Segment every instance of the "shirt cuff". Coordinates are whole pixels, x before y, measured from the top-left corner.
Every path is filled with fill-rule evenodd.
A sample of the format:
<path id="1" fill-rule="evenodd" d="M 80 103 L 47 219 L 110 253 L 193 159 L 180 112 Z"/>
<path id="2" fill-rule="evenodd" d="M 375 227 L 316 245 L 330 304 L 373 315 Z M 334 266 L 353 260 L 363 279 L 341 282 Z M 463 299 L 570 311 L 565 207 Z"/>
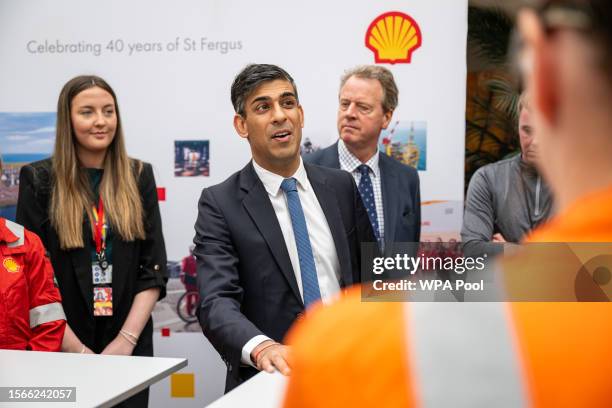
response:
<path id="1" fill-rule="evenodd" d="M 271 339 L 264 335 L 257 335 L 251 339 L 246 343 L 242 349 L 241 359 L 241 363 L 248 365 L 252 367 L 256 368 L 251 359 L 251 353 L 257 346 L 263 342 Z"/>

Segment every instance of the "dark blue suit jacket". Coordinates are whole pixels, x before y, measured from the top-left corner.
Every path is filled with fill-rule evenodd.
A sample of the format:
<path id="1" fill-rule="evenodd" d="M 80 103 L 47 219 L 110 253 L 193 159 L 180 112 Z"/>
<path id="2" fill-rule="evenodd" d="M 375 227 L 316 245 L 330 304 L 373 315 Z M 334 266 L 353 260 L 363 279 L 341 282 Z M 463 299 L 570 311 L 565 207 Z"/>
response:
<path id="1" fill-rule="evenodd" d="M 278 220 L 263 184 L 250 163 L 221 183 L 203 190 L 199 202 L 199 213 L 195 226 L 196 234 L 194 240 L 198 271 L 198 282 L 201 300 L 198 315 L 204 334 L 220 354 L 228 368 L 226 392 L 257 373 L 252 367 L 240 366 L 242 347 L 254 336 L 263 334 L 281 343 L 293 321 L 302 315 L 304 306 Z M 360 242 L 376 242 L 353 178 L 346 172 L 305 164 L 307 175 L 324 213 L 334 241 L 340 266 L 340 285 L 344 287 L 360 281 Z"/>
<path id="2" fill-rule="evenodd" d="M 379 165 L 381 173 L 381 182 L 384 218 L 384 243 L 401 242 L 420 242 L 420 232 L 421 218 L 419 176 L 415 169 L 379 152 Z M 338 142 L 326 148 L 304 156 L 304 161 L 332 168 L 340 169 L 338 150 Z"/>

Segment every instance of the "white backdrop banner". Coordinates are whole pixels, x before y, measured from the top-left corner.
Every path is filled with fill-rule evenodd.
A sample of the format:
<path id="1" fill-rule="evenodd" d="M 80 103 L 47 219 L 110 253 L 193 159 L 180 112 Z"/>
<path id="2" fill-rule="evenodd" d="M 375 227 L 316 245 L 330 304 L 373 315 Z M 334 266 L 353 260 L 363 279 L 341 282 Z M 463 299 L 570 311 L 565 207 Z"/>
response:
<path id="1" fill-rule="evenodd" d="M 179 2 L 159 1 L 109 1 L 95 5 L 77 0 L 37 1 L 0 1 L 0 113 L 20 113 L 0 135 L 3 154 L 50 153 L 52 132 L 29 134 L 27 112 L 54 112 L 61 87 L 69 78 L 82 73 L 95 73 L 107 79 L 118 94 L 129 154 L 154 164 L 158 186 L 165 188 L 166 200 L 161 206 L 169 258 L 176 261 L 186 254 L 192 238 L 198 198 L 202 188 L 220 182 L 246 163 L 250 156 L 247 142 L 237 136 L 232 126 L 233 111 L 229 96 L 230 83 L 243 66 L 250 62 L 279 64 L 295 77 L 306 118 L 304 134 L 316 148 L 328 145 L 338 137 L 335 124 L 339 78 L 344 70 L 356 65 L 396 60 L 394 64 L 382 63 L 394 72 L 400 91 L 399 104 L 387 135 L 381 135 L 381 148 L 409 162 L 409 150 L 416 147 L 420 157 L 412 162 L 420 171 L 423 202 L 459 201 L 463 199 L 467 0 L 405 1 L 357 1 L 351 0 L 296 2 L 270 0 L 265 3 L 233 0 L 219 1 L 184 0 Z M 453 220 L 435 228 L 451 231 L 456 230 L 458 213 Z M 195 172 L 185 171 L 186 176 L 177 177 L 178 169 L 198 167 Z M 425 236 L 431 223 L 424 208 Z M 374 41 L 366 43 L 368 32 L 374 31 Z M 401 30 L 408 31 L 402 44 Z M 45 134 L 47 141 L 34 138 Z M 378 56 L 372 43 L 380 47 Z M 414 39 L 408 36 L 414 27 Z"/>
<path id="2" fill-rule="evenodd" d="M 0 190 L 0 210 L 10 216 L 14 209 L 17 188 L 15 175 L 20 164 L 49 156 L 53 144 L 56 106 L 60 88 L 73 76 L 92 73 L 106 78 L 118 95 L 129 155 L 153 163 L 158 187 L 164 189 L 161 210 L 169 260 L 178 262 L 186 256 L 193 237 L 198 201 L 202 188 L 221 182 L 246 164 L 250 157 L 248 142 L 238 136 L 232 126 L 233 110 L 230 100 L 230 85 L 235 75 L 249 62 L 278 64 L 294 76 L 305 113 L 304 148 L 308 150 L 327 146 L 337 139 L 336 119 L 339 78 L 345 70 L 359 64 L 382 64 L 393 71 L 400 91 L 399 104 L 388 130 L 380 136 L 380 149 L 419 170 L 423 204 L 423 239 L 457 237 L 460 229 L 463 197 L 467 18 L 467 0 L 390 0 L 364 1 L 348 0 L 296 2 L 269 0 L 264 3 L 244 0 L 121 1 L 113 0 L 97 3 L 75 0 L 36 1 L 32 0 L 0 1 L 0 148 L 6 163 Z"/>

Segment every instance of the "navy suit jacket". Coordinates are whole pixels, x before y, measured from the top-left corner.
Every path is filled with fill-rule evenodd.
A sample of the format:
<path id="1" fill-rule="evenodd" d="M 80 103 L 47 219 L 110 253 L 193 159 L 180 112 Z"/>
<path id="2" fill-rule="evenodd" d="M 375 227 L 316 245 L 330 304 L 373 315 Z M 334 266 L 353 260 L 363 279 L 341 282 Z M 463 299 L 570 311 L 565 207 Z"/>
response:
<path id="1" fill-rule="evenodd" d="M 381 174 L 381 183 L 384 219 L 384 243 L 401 242 L 419 242 L 421 221 L 420 192 L 418 172 L 412 167 L 405 165 L 383 153 L 379 153 L 379 166 Z M 338 142 L 326 148 L 304 156 L 304 161 L 310 163 L 321 165 L 327 167 L 340 169 L 338 150 Z"/>
<path id="2" fill-rule="evenodd" d="M 203 190 L 199 202 L 199 213 L 195 226 L 194 251 L 197 261 L 199 290 L 201 299 L 198 315 L 204 334 L 220 354 L 227 367 L 226 392 L 258 372 L 251 367 L 240 366 L 242 347 L 254 336 L 263 334 L 280 343 L 294 320 L 303 314 L 304 306 L 278 220 L 263 184 L 250 163 L 221 183 Z M 376 242 L 353 178 L 347 172 L 304 164 L 308 178 L 324 213 L 334 241 L 340 267 L 340 286 L 344 287 L 360 281 L 360 242 Z"/>

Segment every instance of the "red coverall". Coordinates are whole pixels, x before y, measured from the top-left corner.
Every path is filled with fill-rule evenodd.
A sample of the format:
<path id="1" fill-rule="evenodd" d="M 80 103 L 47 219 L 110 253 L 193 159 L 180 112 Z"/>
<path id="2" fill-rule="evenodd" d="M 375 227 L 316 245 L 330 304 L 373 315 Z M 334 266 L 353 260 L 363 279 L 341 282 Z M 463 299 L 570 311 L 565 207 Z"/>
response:
<path id="1" fill-rule="evenodd" d="M 37 235 L 12 222 L 0 217 L 0 349 L 32 350 L 39 351 L 59 351 L 63 337 L 66 324 L 59 291 L 55 285 L 53 270 L 49 260 L 45 255 L 45 250 Z"/>

